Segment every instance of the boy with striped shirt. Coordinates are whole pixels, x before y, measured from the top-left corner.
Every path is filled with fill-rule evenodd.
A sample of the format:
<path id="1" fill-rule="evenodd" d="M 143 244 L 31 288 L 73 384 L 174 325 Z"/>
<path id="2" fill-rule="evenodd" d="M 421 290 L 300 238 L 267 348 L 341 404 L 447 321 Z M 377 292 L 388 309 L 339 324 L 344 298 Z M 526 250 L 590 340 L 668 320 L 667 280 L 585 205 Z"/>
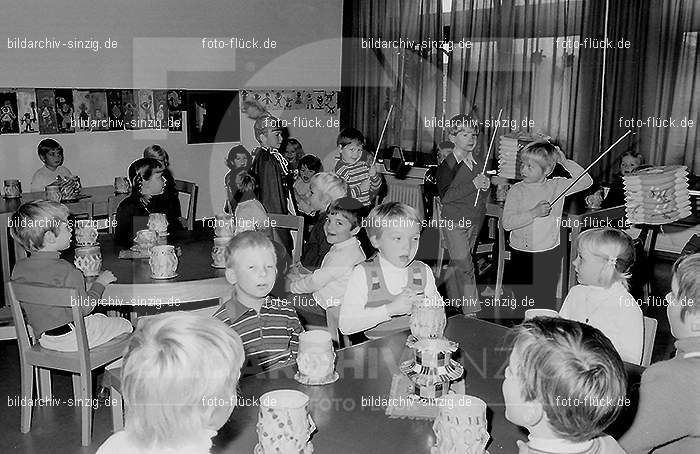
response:
<path id="1" fill-rule="evenodd" d="M 242 340 L 247 359 L 248 373 L 264 371 L 276 366 L 282 366 L 295 362 L 298 349 L 299 335 L 303 330 L 294 307 L 282 299 L 271 298 L 269 294 L 275 283 L 277 271 L 274 246 L 267 236 L 260 232 L 248 231 L 239 234 L 232 239 L 226 249 L 226 278 L 233 286 L 232 298 L 218 308 L 214 315 L 236 331 Z"/>
<path id="2" fill-rule="evenodd" d="M 337 143 L 340 155 L 340 158 L 336 164 L 334 170 L 337 175 L 347 183 L 349 190 L 349 196 L 358 200 L 367 210 L 371 209 L 372 203 L 374 199 L 377 195 L 381 186 L 381 178 L 377 173 L 375 168 L 370 166 L 366 161 L 362 160 L 364 137 L 361 132 L 353 128 L 345 128 L 338 136 Z"/>

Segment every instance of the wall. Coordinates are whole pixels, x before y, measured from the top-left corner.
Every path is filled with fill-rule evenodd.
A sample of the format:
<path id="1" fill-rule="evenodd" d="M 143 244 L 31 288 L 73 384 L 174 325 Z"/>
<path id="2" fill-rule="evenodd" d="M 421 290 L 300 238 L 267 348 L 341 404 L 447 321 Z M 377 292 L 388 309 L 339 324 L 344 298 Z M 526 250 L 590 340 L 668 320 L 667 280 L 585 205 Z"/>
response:
<path id="1" fill-rule="evenodd" d="M 26 0 L 4 10 L 0 18 L 3 37 L 33 40 L 59 40 L 67 45 L 56 49 L 8 49 L 9 43 L 0 42 L 0 61 L 4 62 L 0 77 L 0 87 L 153 88 L 227 89 L 250 88 L 294 88 L 339 89 L 340 83 L 341 1 L 305 0 L 303 4 L 281 0 L 211 0 L 204 2 L 177 0 L 119 0 L 65 0 L 52 2 L 48 14 L 46 3 L 40 0 Z M 224 204 L 223 178 L 227 169 L 222 165 L 227 152 L 234 144 L 186 145 L 186 134 L 143 130 L 68 134 L 54 136 L 65 148 L 66 166 L 87 185 L 111 184 L 115 175 L 124 175 L 129 163 L 140 156 L 147 144 L 158 143 L 168 150 L 176 177 L 200 184 L 198 217 L 210 216 Z M 45 135 L 0 135 L 0 179 L 19 178 L 27 191 L 33 173 L 41 164 L 36 153 L 36 145 Z M 290 132 L 302 142 L 307 152 L 323 155 L 333 148 L 338 128 L 290 128 Z M 219 37 L 220 42 L 230 43 L 230 38 L 256 39 L 261 47 L 268 38 L 277 42 L 277 48 L 243 50 L 202 48 L 202 38 Z M 252 121 L 241 116 L 241 142 L 249 148 L 253 145 Z M 292 115 L 323 119 L 324 125 L 328 117 L 321 111 L 284 111 L 280 116 L 291 120 Z M 96 40 L 100 46 L 98 51 L 67 48 L 75 40 Z M 117 48 L 106 49 L 103 44 L 107 39 L 118 42 Z"/>

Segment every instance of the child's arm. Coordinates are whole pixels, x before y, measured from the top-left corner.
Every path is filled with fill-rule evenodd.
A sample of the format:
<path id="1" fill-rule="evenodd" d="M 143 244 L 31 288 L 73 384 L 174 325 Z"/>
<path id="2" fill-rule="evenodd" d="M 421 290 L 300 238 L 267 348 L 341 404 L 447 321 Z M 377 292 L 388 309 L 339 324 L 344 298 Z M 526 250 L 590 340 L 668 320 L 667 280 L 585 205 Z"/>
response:
<path id="1" fill-rule="evenodd" d="M 299 339 L 300 335 L 304 330 L 297 316 L 293 316 L 295 317 L 290 317 L 291 330 L 290 343 L 289 343 L 291 354 L 291 359 L 296 359 L 298 353 Z"/>
<path id="2" fill-rule="evenodd" d="M 368 173 L 369 171 L 369 180 L 370 184 L 369 188 L 370 198 L 373 198 L 379 191 L 381 187 L 382 181 L 381 177 L 375 167 L 369 166 Z"/>
<path id="3" fill-rule="evenodd" d="M 543 200 L 536 204 L 533 208 L 527 209 L 523 208 L 531 205 L 532 201 L 526 199 L 526 196 L 519 186 L 515 185 L 508 193 L 504 206 L 502 220 L 504 229 L 510 231 L 531 225 L 536 217 L 543 217 L 549 215 L 551 208 L 548 202 Z"/>
<path id="4" fill-rule="evenodd" d="M 296 294 L 308 293 L 312 293 L 326 286 L 330 282 L 338 278 L 344 269 L 336 265 L 334 266 L 323 266 L 312 273 L 313 274 L 303 275 L 298 274 L 294 275 L 290 284 L 290 291 Z M 346 273 L 352 270 L 345 269 Z"/>
<path id="5" fill-rule="evenodd" d="M 578 164 L 575 161 L 567 159 L 561 150 L 559 150 L 558 162 L 572 175 L 572 179 L 566 179 L 562 180 L 563 185 L 562 190 L 570 184 L 575 179 L 583 173 L 584 169 Z M 588 174 L 586 174 L 570 189 L 566 193 L 567 196 L 587 189 L 593 185 L 593 178 Z"/>

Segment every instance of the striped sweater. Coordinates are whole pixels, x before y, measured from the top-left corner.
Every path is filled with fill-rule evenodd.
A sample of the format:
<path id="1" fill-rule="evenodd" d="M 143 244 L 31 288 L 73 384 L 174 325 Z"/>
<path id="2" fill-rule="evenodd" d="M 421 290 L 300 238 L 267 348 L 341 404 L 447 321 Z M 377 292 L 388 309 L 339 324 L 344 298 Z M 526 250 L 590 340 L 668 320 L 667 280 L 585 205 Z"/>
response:
<path id="1" fill-rule="evenodd" d="M 365 206 L 369 206 L 378 193 L 381 186 L 381 178 L 378 173 L 373 177 L 369 176 L 370 165 L 364 161 L 360 160 L 353 164 L 348 164 L 341 160 L 336 163 L 335 173 L 348 184 L 349 191 L 349 195 L 357 200 Z M 365 180 L 370 180 L 369 190 L 364 190 L 360 187 Z"/>
<path id="2" fill-rule="evenodd" d="M 278 365 L 285 365 L 296 360 L 298 349 L 299 335 L 303 330 L 294 308 L 285 300 L 268 297 L 263 304 L 259 313 L 237 301 L 235 291 L 231 299 L 217 309 L 213 316 L 221 320 L 238 333 L 242 340 L 247 359 L 246 366 L 253 368 L 243 372 L 249 374 L 267 370 Z"/>

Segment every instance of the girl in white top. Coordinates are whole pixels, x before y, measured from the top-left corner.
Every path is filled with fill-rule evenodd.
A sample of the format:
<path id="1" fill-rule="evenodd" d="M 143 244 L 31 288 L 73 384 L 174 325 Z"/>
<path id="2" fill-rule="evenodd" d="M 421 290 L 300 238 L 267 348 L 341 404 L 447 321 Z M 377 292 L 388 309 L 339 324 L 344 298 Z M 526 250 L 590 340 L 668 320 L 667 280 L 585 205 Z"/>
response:
<path id="1" fill-rule="evenodd" d="M 635 253 L 632 239 L 625 233 L 617 229 L 603 228 L 586 230 L 579 237 L 578 255 L 573 263 L 579 284 L 570 290 L 560 311 L 562 317 L 589 324 L 603 332 L 611 341 L 624 361 L 640 365 L 642 357 L 643 343 L 643 314 L 636 301 L 627 290 L 627 280 L 635 258 Z"/>

